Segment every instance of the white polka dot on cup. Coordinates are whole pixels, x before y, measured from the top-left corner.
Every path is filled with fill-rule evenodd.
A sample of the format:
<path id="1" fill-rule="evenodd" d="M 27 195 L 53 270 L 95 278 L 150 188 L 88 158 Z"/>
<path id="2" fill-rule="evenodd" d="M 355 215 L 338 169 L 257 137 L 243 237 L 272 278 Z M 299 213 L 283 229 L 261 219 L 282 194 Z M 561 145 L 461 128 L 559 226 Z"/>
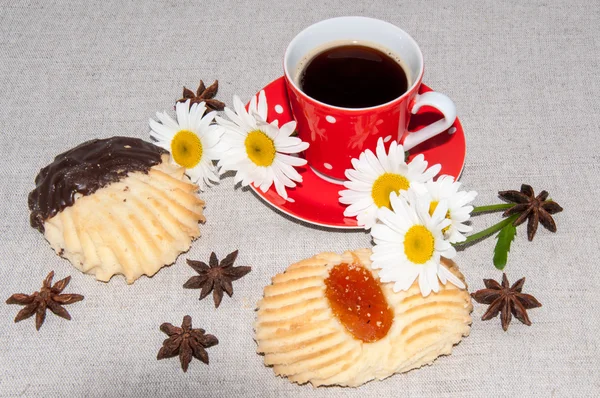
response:
<path id="1" fill-rule="evenodd" d="M 281 114 L 282 114 L 284 110 L 282 106 L 278 104 L 276 105 L 275 105 L 274 109 L 276 113 Z"/>
<path id="2" fill-rule="evenodd" d="M 332 165 L 328 163 L 324 163 L 323 165 L 326 169 L 331 170 L 333 169 L 333 166 Z"/>
<path id="3" fill-rule="evenodd" d="M 326 117 L 326 121 L 332 124 L 336 123 L 336 121 L 335 117 L 331 116 L 332 115 L 327 115 Z"/>
<path id="4" fill-rule="evenodd" d="M 389 135 L 387 136 L 382 140 L 386 143 L 388 142 L 393 138 L 391 137 L 393 136 Z"/>
<path id="5" fill-rule="evenodd" d="M 454 134 L 457 130 L 456 127 L 452 127 L 448 130 L 448 134 L 450 135 Z"/>

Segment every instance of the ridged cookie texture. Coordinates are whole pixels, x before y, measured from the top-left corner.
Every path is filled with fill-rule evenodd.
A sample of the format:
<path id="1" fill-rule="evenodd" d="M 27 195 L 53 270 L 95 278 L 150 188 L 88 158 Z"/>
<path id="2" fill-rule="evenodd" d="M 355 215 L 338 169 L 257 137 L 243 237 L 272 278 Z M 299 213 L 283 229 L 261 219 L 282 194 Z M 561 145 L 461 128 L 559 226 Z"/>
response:
<path id="1" fill-rule="evenodd" d="M 203 213 L 204 202 L 196 194 L 198 187 L 185 176 L 183 168 L 168 163 L 168 155 L 162 154 L 162 162 L 150 168 L 147 172 L 131 172 L 119 181 L 111 183 L 86 196 L 78 195 L 73 205 L 63 209 L 54 216 L 44 221 L 43 234 L 57 254 L 67 259 L 80 271 L 94 275 L 98 280 L 107 281 L 116 274 L 124 275 L 128 284 L 132 283 L 142 275 L 152 276 L 162 267 L 173 263 L 180 254 L 188 250 L 193 240 L 201 235 L 198 223 L 205 220 Z"/>
<path id="2" fill-rule="evenodd" d="M 272 284 L 265 287 L 263 299 L 258 303 L 257 318 L 254 327 L 258 353 L 264 354 L 264 365 L 272 366 L 275 373 L 299 384 L 310 382 L 313 386 L 330 385 L 350 386 L 355 387 L 374 379 L 384 379 L 396 373 L 408 371 L 433 362 L 438 356 L 450 354 L 454 345 L 470 332 L 472 306 L 468 292 L 460 289 L 450 283 L 441 286 L 439 293 L 432 293 L 427 297 L 422 297 L 416 282 L 408 291 L 393 293 L 392 284 L 381 284 L 383 294 L 394 313 L 394 320 L 388 333 L 384 338 L 372 343 L 366 343 L 353 337 L 334 315 L 325 294 L 325 280 L 334 266 L 341 263 L 353 264 L 358 260 L 378 281 L 377 270 L 371 269 L 371 250 L 365 249 L 341 254 L 323 253 L 291 265 L 286 271 L 272 278 Z M 444 259 L 444 263 L 455 275 L 464 280 L 457 267 L 453 262 Z"/>

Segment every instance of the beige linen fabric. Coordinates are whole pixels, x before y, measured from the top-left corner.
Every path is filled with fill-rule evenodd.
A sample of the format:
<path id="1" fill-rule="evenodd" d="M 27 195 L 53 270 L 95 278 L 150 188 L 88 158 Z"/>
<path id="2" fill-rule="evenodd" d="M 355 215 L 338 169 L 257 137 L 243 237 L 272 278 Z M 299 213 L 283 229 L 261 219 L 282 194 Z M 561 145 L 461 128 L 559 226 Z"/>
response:
<path id="1" fill-rule="evenodd" d="M 336 2 L 290 1 L 71 1 L 2 1 L 0 10 L 0 270 L 0 396 L 256 396 L 372 397 L 509 396 L 596 396 L 600 392 L 598 308 L 600 229 L 598 220 L 600 107 L 600 9 L 594 1 L 340 1 Z M 157 111 L 170 110 L 183 85 L 195 88 L 199 79 L 220 81 L 219 98 L 230 104 L 233 93 L 245 100 L 282 73 L 282 57 L 287 44 L 299 30 L 321 19 L 342 15 L 364 15 L 388 20 L 409 32 L 421 45 L 426 65 L 424 82 L 454 99 L 467 136 L 468 153 L 462 180 L 466 189 L 478 190 L 477 205 L 497 202 L 496 192 L 529 183 L 538 191 L 545 188 L 566 210 L 556 216 L 558 233 L 552 234 L 541 228 L 533 242 L 527 242 L 523 228 L 513 246 L 506 271 L 511 281 L 526 276 L 525 290 L 541 300 L 544 307 L 530 311 L 531 328 L 514 321 L 507 333 L 502 330 L 498 320 L 480 322 L 485 306 L 475 304 L 472 332 L 448 357 L 438 359 L 433 366 L 353 389 L 295 386 L 264 367 L 251 337 L 256 305 L 271 277 L 292 263 L 321 252 L 369 247 L 371 238 L 365 232 L 340 232 L 313 227 L 278 214 L 247 189 L 234 189 L 231 176 L 201 196 L 207 203 L 202 237 L 172 266 L 129 287 L 120 276 L 107 285 L 81 273 L 55 255 L 41 234 L 29 226 L 27 198 L 37 171 L 59 153 L 90 138 L 126 135 L 149 139 L 148 119 Z M 66 321 L 50 314 L 38 333 L 32 320 L 11 322 L 20 307 L 2 303 L 11 293 L 36 291 L 49 270 L 55 270 L 57 279 L 73 275 L 67 292 L 85 294 L 85 300 L 67 307 L 74 320 Z M 199 302 L 199 291 L 181 288 L 194 271 L 185 264 L 185 258 L 207 260 L 212 250 L 221 258 L 239 248 L 238 265 L 251 265 L 254 271 L 234 284 L 234 298 L 225 298 L 217 311 L 210 298 Z M 219 337 L 220 344 L 209 349 L 210 367 L 194 360 L 185 374 L 176 359 L 159 361 L 155 359 L 165 335 L 157 329 L 163 321 L 179 325 L 185 313 L 193 316 L 193 324 Z M 458 253 L 456 260 L 472 289 L 482 288 L 482 278 L 501 278 L 491 262 L 494 239 L 489 239 Z M 492 224 L 500 216 L 494 214 L 475 217 L 476 230 Z"/>

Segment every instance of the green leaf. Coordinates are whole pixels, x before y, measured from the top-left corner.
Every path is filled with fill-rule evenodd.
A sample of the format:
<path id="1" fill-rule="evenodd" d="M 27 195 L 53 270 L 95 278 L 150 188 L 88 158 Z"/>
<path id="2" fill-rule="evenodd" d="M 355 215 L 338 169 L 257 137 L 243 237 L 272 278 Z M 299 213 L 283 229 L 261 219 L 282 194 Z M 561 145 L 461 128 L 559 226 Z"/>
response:
<path id="1" fill-rule="evenodd" d="M 493 261 L 496 268 L 500 270 L 503 270 L 507 263 L 508 253 L 510 249 L 511 244 L 515 237 L 516 233 L 516 227 L 511 223 L 503 227 L 497 237 L 497 242 L 494 250 L 494 254 Z"/>

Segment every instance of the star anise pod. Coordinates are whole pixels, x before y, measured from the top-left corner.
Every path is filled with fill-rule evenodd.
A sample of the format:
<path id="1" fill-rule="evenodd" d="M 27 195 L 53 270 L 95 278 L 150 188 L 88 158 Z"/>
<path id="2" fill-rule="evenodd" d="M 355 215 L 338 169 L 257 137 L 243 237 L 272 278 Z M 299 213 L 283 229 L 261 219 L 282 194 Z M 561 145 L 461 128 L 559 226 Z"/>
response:
<path id="1" fill-rule="evenodd" d="M 184 86 L 183 89 L 183 97 L 176 102 L 184 102 L 190 99 L 190 106 L 195 103 L 205 102 L 207 108 L 213 110 L 222 111 L 225 107 L 224 103 L 214 98 L 217 93 L 218 89 L 218 80 L 215 80 L 215 82 L 207 88 L 202 80 L 200 80 L 200 83 L 196 93 L 189 89 Z"/>
<path id="2" fill-rule="evenodd" d="M 189 315 L 185 315 L 181 327 L 176 327 L 169 323 L 164 323 L 160 326 L 160 330 L 169 336 L 168 338 L 163 341 L 163 346 L 159 351 L 157 355 L 158 360 L 174 357 L 179 355 L 181 366 L 184 372 L 187 372 L 188 366 L 192 359 L 194 357 L 208 365 L 209 359 L 206 349 L 218 344 L 218 339 L 213 335 L 209 334 L 205 334 L 205 330 L 200 328 L 196 329 L 192 329 L 192 319 Z"/>
<path id="3" fill-rule="evenodd" d="M 195 289 L 201 288 L 200 300 L 204 299 L 212 290 L 215 308 L 218 308 L 222 300 L 224 290 L 231 298 L 233 291 L 232 282 L 246 275 L 251 271 L 251 267 L 245 266 L 234 267 L 233 264 L 238 256 L 238 249 L 228 255 L 219 263 L 215 253 L 211 253 L 209 264 L 199 261 L 187 260 L 188 265 L 194 269 L 199 275 L 191 277 L 183 286 L 184 288 Z"/>
<path id="4" fill-rule="evenodd" d="M 471 294 L 474 300 L 480 303 L 490 305 L 488 309 L 482 317 L 482 320 L 489 320 L 501 313 L 501 325 L 506 332 L 513 316 L 530 327 L 531 323 L 526 310 L 543 306 L 540 302 L 531 295 L 522 293 L 522 289 L 526 278 L 522 278 L 510 286 L 505 273 L 503 273 L 502 284 L 492 279 L 484 279 L 485 289 L 479 290 Z"/>
<path id="5" fill-rule="evenodd" d="M 49 309 L 55 314 L 70 321 L 71 317 L 63 305 L 71 304 L 83 300 L 84 296 L 77 294 L 60 294 L 70 282 L 71 277 L 69 276 L 59 281 L 52 285 L 52 280 L 54 276 L 54 271 L 51 271 L 43 281 L 43 285 L 39 292 L 35 292 L 30 295 L 19 293 L 14 294 L 6 300 L 6 304 L 16 304 L 25 305 L 25 307 L 19 311 L 14 320 L 15 323 L 30 317 L 36 314 L 36 329 L 39 330 L 45 319 L 47 309 Z"/>
<path id="6" fill-rule="evenodd" d="M 540 223 L 547 229 L 552 232 L 556 232 L 557 229 L 556 224 L 551 215 L 562 211 L 563 209 L 559 204 L 551 200 L 547 200 L 548 196 L 548 192 L 544 190 L 539 195 L 535 196 L 532 187 L 523 183 L 520 192 L 514 190 L 502 191 L 498 193 L 501 198 L 509 202 L 515 203 L 515 205 L 504 212 L 502 216 L 507 216 L 519 214 L 513 225 L 518 226 L 528 219 L 527 232 L 529 241 L 532 241 L 538 228 L 538 223 Z"/>

